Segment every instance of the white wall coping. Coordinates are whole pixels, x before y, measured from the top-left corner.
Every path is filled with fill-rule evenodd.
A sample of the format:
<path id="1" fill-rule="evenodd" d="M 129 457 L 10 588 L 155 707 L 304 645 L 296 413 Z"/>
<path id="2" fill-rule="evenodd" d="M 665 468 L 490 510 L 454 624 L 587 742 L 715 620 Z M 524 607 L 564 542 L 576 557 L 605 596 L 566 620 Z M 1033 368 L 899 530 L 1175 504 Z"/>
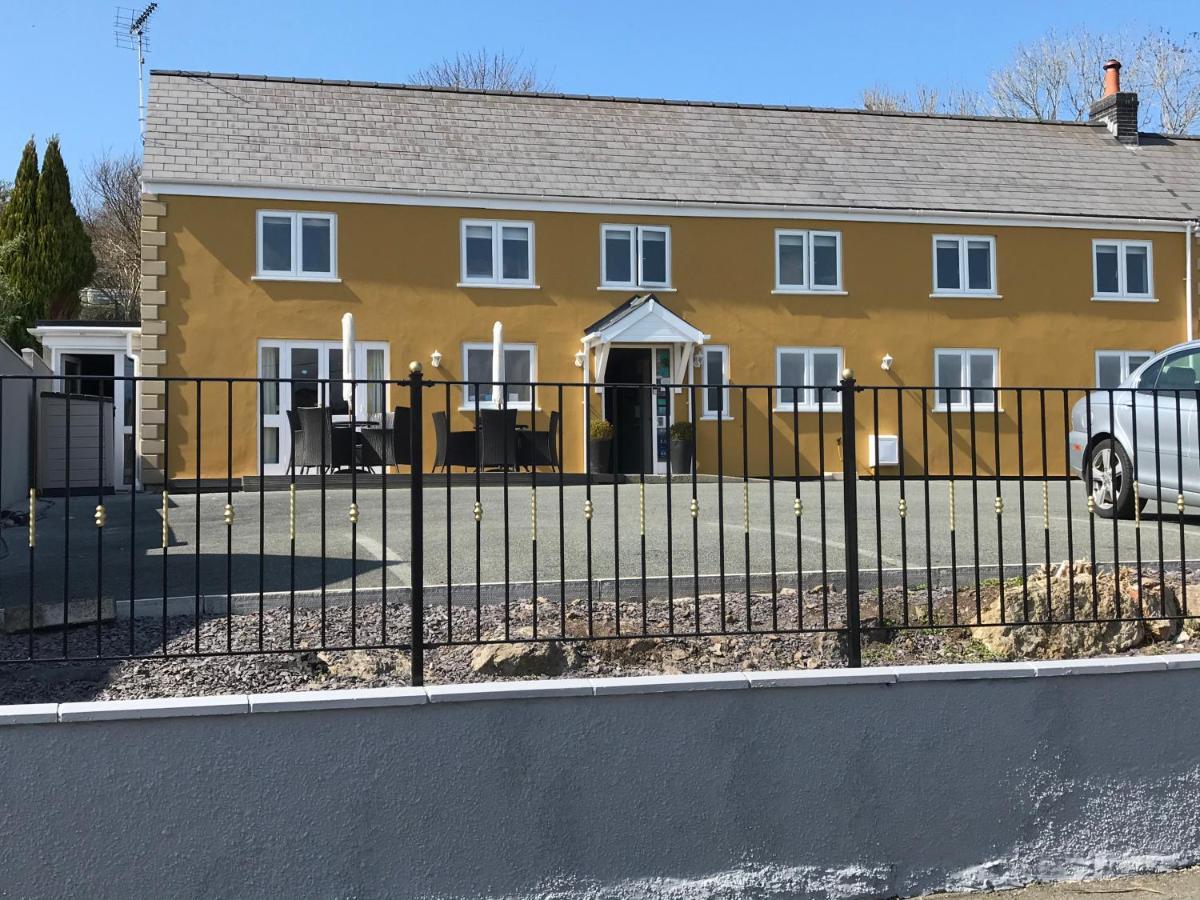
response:
<path id="1" fill-rule="evenodd" d="M 290 712 L 356 708 L 418 706 L 448 702 L 537 699 L 693 692 L 712 690 L 823 687 L 877 685 L 890 688 L 913 682 L 1058 677 L 1147 673 L 1200 668 L 1200 654 L 1174 654 L 1168 655 L 973 664 L 920 665 L 847 669 L 790 670 L 617 677 L 576 678 L 470 683 L 447 685 L 323 690 L 254 694 L 62 703 L 27 704 L 0 706 L 0 725 L 46 724 L 215 715 Z"/>

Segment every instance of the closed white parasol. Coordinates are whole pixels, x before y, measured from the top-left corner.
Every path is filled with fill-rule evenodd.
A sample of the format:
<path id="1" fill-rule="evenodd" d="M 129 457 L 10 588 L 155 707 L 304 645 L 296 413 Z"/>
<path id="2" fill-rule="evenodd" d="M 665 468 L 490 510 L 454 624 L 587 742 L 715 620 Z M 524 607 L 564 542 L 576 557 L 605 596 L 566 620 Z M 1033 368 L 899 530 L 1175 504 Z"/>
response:
<path id="1" fill-rule="evenodd" d="M 492 393 L 493 405 L 499 409 L 503 404 L 503 383 L 505 379 L 503 332 L 503 324 L 499 321 L 495 321 L 493 328 L 492 373 L 493 388 Z"/>

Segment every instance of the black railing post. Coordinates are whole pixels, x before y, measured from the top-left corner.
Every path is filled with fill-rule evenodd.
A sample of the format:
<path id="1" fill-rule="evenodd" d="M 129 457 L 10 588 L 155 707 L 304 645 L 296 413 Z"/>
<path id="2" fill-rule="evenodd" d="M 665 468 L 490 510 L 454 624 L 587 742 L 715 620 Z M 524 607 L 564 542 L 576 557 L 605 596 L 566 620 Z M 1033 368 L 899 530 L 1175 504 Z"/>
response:
<path id="1" fill-rule="evenodd" d="M 411 680 L 413 686 L 423 686 L 424 599 L 423 594 L 423 424 L 422 401 L 423 383 L 421 365 L 415 361 L 410 364 L 410 503 L 411 537 L 410 563 L 411 605 Z"/>
<path id="2" fill-rule="evenodd" d="M 845 542 L 845 579 L 847 646 L 848 667 L 861 667 L 861 639 L 858 542 L 856 433 L 855 412 L 856 383 L 852 369 L 845 368 L 840 383 L 841 405 L 844 514 Z"/>

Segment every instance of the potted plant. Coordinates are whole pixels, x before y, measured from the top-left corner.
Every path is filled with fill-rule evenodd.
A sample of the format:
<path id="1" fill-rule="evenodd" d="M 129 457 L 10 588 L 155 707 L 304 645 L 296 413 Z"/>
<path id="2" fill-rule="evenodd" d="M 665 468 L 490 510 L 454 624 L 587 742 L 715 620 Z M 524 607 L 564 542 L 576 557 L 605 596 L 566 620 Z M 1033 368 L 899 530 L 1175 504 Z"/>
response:
<path id="1" fill-rule="evenodd" d="M 606 474 L 611 472 L 612 446 L 615 430 L 613 425 L 608 421 L 602 418 L 594 418 L 589 424 L 589 471 L 595 474 Z"/>
<path id="2" fill-rule="evenodd" d="M 669 429 L 670 437 L 671 472 L 682 474 L 691 472 L 694 455 L 694 427 L 690 421 L 680 421 L 672 424 Z"/>

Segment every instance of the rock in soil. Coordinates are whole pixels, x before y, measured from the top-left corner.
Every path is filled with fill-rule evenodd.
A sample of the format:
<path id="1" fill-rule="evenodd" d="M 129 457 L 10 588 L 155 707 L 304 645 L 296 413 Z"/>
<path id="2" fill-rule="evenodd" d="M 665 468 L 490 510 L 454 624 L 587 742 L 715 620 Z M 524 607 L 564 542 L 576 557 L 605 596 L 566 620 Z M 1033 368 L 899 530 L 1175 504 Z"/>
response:
<path id="1" fill-rule="evenodd" d="M 484 675 L 498 675 L 515 677 L 541 675 L 559 675 L 566 669 L 568 664 L 568 655 L 561 642 L 513 643 L 493 643 L 480 646 L 473 651 L 470 664 L 472 671 Z M 532 638 L 532 628 L 517 628 L 510 632 L 511 637 Z"/>
<path id="2" fill-rule="evenodd" d="M 1064 565 L 1052 572 L 1036 571 L 1025 584 L 996 585 L 983 609 L 982 623 L 969 629 L 972 637 L 998 656 L 1010 658 L 1062 659 L 1126 652 L 1150 642 L 1171 640 L 1178 631 L 1181 611 L 1173 588 L 1145 575 L 1139 589 L 1137 573 L 1129 569 L 1119 569 L 1119 580 L 1109 572 L 1093 573 L 1086 564 Z M 1097 619 L 1110 621 L 1077 623 L 1077 619 Z"/>

